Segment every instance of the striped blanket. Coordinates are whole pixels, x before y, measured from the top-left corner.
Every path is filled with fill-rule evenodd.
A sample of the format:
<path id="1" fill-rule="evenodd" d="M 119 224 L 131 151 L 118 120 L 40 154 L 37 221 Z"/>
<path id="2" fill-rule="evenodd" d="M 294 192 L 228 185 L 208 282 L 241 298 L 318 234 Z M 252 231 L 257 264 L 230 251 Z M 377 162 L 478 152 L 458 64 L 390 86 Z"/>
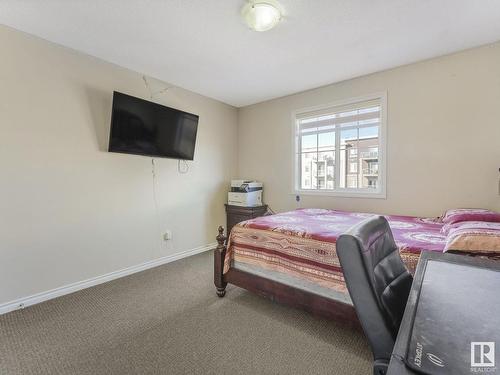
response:
<path id="1" fill-rule="evenodd" d="M 333 288 L 336 292 L 346 293 L 346 287 L 336 251 L 335 243 L 338 237 L 352 226 L 373 215 L 371 214 L 321 209 L 299 209 L 294 211 L 261 217 L 243 222 L 233 227 L 229 238 L 224 267 L 224 274 L 235 264 L 247 264 L 260 269 L 278 272 L 328 288 Z M 410 271 L 414 273 L 421 250 L 442 252 L 447 238 L 439 232 L 443 225 L 437 220 L 404 216 L 387 216 L 402 258 Z"/>

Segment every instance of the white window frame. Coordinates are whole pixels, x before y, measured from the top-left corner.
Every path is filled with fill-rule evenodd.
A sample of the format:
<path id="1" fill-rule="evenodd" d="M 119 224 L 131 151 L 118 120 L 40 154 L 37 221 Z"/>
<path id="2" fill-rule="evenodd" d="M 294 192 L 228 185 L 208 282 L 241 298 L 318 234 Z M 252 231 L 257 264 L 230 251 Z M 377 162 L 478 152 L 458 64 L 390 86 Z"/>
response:
<path id="1" fill-rule="evenodd" d="M 307 195 L 326 196 L 356 198 L 369 198 L 386 199 L 387 163 L 386 164 L 387 148 L 387 92 L 384 91 L 362 96 L 338 101 L 322 105 L 294 110 L 291 115 L 292 119 L 291 123 L 292 155 L 292 194 L 297 195 Z M 335 107 L 341 107 L 371 100 L 379 100 L 381 108 L 380 114 L 379 137 L 379 160 L 378 187 L 372 191 L 358 189 L 340 188 L 328 190 L 324 189 L 301 189 L 299 178 L 300 177 L 299 164 L 297 159 L 299 154 L 298 123 L 297 117 L 304 114 L 315 111 L 321 111 L 330 109 L 335 110 Z M 336 174 L 338 174 L 338 168 L 335 168 Z"/>

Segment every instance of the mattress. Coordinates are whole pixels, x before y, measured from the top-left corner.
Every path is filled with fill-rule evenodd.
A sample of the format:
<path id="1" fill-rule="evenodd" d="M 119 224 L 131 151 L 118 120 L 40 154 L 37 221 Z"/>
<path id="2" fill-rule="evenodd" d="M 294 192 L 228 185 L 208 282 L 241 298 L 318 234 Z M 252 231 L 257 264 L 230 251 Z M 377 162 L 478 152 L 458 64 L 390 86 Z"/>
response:
<path id="1" fill-rule="evenodd" d="M 286 283 L 301 289 L 312 290 L 324 295 L 330 295 L 337 299 L 346 299 L 347 290 L 335 246 L 337 238 L 350 228 L 374 214 L 322 209 L 300 209 L 292 211 L 266 216 L 242 222 L 233 227 L 229 238 L 224 267 L 225 274 L 231 267 Z M 411 273 L 415 271 L 421 251 L 437 251 L 442 252 L 445 246 L 446 238 L 440 231 L 443 225 L 436 218 L 423 218 L 404 216 L 386 216 L 389 222 L 403 261 Z"/>

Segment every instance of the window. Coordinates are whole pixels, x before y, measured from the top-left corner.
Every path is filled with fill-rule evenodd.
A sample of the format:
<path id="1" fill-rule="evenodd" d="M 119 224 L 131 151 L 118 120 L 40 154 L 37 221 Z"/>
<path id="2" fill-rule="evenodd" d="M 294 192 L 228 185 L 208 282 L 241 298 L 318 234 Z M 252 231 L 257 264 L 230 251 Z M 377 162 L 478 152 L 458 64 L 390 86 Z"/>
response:
<path id="1" fill-rule="evenodd" d="M 364 98 L 352 100 L 319 108 L 294 112 L 294 137 L 295 141 L 294 160 L 294 191 L 298 193 L 319 193 L 335 195 L 354 196 L 385 197 L 384 148 L 386 98 L 385 93 Z"/>

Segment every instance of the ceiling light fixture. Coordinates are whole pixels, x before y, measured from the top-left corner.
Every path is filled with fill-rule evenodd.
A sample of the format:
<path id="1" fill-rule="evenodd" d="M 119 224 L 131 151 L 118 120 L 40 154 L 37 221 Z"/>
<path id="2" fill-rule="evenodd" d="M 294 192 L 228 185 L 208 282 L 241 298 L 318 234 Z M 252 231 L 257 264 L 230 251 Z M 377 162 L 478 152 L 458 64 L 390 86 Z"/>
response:
<path id="1" fill-rule="evenodd" d="M 242 12 L 243 17 L 250 28 L 260 32 L 269 30 L 276 26 L 282 17 L 281 12 L 277 5 L 274 5 L 272 0 L 264 1 L 250 1 L 243 7 Z"/>

